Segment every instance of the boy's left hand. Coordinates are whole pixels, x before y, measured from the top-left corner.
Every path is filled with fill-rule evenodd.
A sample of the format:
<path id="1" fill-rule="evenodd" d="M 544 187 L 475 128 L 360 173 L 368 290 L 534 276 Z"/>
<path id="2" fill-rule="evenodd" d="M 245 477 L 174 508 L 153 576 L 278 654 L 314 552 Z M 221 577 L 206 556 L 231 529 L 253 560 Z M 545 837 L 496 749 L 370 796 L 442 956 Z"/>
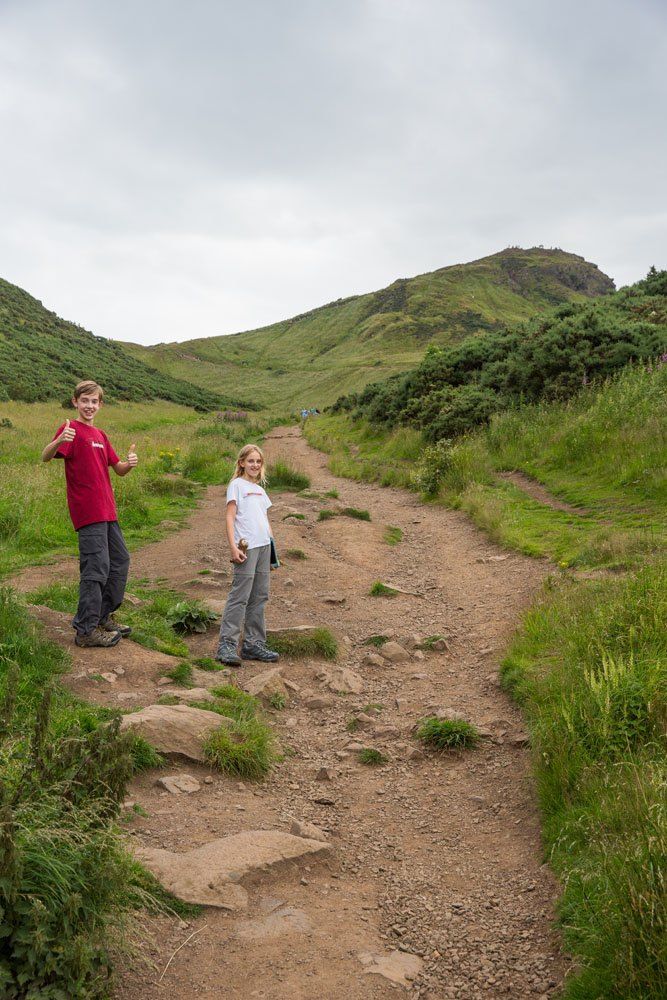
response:
<path id="1" fill-rule="evenodd" d="M 132 468 L 137 466 L 138 462 L 138 457 L 135 451 L 136 447 L 136 444 L 131 444 L 128 454 L 127 459 L 128 463 Z"/>

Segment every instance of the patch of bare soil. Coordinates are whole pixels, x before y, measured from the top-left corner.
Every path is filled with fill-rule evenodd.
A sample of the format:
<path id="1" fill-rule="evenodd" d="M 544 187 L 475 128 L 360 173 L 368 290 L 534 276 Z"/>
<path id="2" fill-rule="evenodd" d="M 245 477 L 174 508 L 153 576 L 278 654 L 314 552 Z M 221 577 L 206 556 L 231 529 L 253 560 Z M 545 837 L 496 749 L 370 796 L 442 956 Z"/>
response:
<path id="1" fill-rule="evenodd" d="M 341 694 L 340 674 L 323 661 L 282 659 L 282 676 L 289 682 L 286 708 L 268 713 L 286 756 L 263 784 L 241 782 L 194 763 L 176 762 L 135 779 L 129 795 L 143 812 L 126 811 L 128 842 L 180 852 L 246 830 L 289 830 L 294 819 L 315 824 L 325 833 L 333 849 L 322 857 L 289 862 L 243 881 L 249 906 L 234 913 L 207 907 L 196 920 L 151 919 L 142 927 L 139 955 L 119 971 L 114 1000 L 217 998 L 372 1000 L 404 993 L 428 999 L 547 998 L 559 987 L 567 969 L 553 925 L 554 880 L 543 861 L 528 750 L 520 714 L 497 685 L 498 658 L 521 613 L 539 587 L 549 565 L 498 549 L 459 513 L 422 505 L 410 493 L 336 479 L 326 470 L 325 457 L 308 447 L 297 428 L 281 429 L 266 443 L 271 460 L 284 456 L 311 476 L 313 490 L 339 489 L 341 504 L 370 510 L 370 524 L 342 516 L 318 523 L 322 501 L 275 493 L 272 520 L 280 552 L 302 548 L 306 561 L 285 560 L 272 579 L 269 626 L 324 625 L 336 632 L 341 648 L 338 664 L 352 671 L 353 692 Z M 224 489 L 212 488 L 187 528 L 133 555 L 133 576 L 163 577 L 194 596 L 222 602 L 227 596 L 229 565 L 223 534 Z M 152 703 L 166 689 L 157 683 L 164 658 L 124 641 L 114 651 L 75 651 L 74 687 L 86 697 L 125 708 Z M 440 710 L 459 713 L 486 731 L 480 748 L 461 755 L 422 754 L 411 733 L 418 719 Z M 411 646 L 411 636 L 444 635 L 448 647 L 432 653 L 411 649 L 403 659 L 385 660 L 363 642 L 377 633 Z M 155 785 L 167 774 L 191 774 L 201 785 L 194 793 L 173 794 Z M 388 762 L 374 769 L 359 763 L 358 745 L 378 747 Z M 369 596 L 370 584 L 379 579 L 412 592 L 388 598 Z M 214 630 L 190 641 L 194 656 L 214 655 Z M 232 673 L 240 685 L 266 668 L 253 662 Z M 386 524 L 401 527 L 404 541 L 391 547 L 382 540 Z M 125 668 L 115 681 L 95 680 L 116 664 Z M 52 618 L 48 630 L 53 637 L 67 624 Z M 34 570 L 38 584 L 52 570 Z M 219 572 L 197 577 L 202 568 Z"/>

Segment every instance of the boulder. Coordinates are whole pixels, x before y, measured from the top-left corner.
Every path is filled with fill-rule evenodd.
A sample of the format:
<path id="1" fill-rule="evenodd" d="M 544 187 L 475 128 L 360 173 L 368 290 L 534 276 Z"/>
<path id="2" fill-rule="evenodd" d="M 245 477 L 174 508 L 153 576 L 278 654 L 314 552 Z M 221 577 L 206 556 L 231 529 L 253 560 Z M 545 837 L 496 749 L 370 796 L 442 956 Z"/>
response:
<path id="1" fill-rule="evenodd" d="M 204 762 L 203 744 L 208 737 L 222 726 L 232 727 L 233 721 L 214 712 L 182 705 L 151 705 L 137 712 L 124 716 L 121 722 L 121 731 L 132 730 L 145 739 L 157 750 L 166 754 L 178 754 L 199 762 Z"/>
<path id="2" fill-rule="evenodd" d="M 330 845 L 320 840 L 296 836 L 281 831 L 255 830 L 244 832 L 215 840 L 184 853 L 176 853 L 159 848 L 135 847 L 135 853 L 167 890 L 186 902 L 232 910 L 244 909 L 247 905 L 247 893 L 240 884 L 247 876 L 267 873 L 284 863 L 327 853 L 331 850 Z"/>
<path id="3" fill-rule="evenodd" d="M 395 641 L 389 641 L 381 646 L 379 650 L 382 657 L 390 662 L 396 663 L 410 660 L 410 655 L 405 648 Z"/>
<path id="4" fill-rule="evenodd" d="M 339 667 L 327 672 L 325 682 L 326 686 L 333 692 L 343 694 L 360 694 L 364 689 L 364 682 L 361 676 L 357 673 L 349 668 Z"/>

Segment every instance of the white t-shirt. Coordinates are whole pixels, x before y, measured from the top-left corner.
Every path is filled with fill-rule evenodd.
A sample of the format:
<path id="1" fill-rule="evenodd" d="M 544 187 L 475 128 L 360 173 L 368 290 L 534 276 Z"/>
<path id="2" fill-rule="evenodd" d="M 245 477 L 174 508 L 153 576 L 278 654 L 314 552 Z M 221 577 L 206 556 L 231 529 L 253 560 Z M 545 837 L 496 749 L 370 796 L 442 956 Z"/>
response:
<path id="1" fill-rule="evenodd" d="M 264 489 L 258 484 L 253 483 L 239 476 L 231 481 L 227 489 L 227 503 L 235 500 L 237 506 L 236 515 L 234 521 L 234 539 L 237 546 L 240 539 L 245 538 L 248 542 L 248 549 L 260 547 L 270 543 L 271 535 L 266 512 L 272 505 Z"/>

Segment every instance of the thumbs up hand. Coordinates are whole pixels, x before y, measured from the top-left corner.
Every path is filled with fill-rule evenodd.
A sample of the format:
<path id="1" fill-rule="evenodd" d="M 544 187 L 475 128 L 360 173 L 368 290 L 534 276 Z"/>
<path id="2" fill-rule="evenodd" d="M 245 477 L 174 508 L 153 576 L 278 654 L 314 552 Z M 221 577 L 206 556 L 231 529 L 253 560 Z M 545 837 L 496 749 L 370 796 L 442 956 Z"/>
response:
<path id="1" fill-rule="evenodd" d="M 64 427 L 59 437 L 59 443 L 68 443 L 73 441 L 76 435 L 76 429 L 70 425 L 70 421 L 71 420 L 67 419 Z"/>
<path id="2" fill-rule="evenodd" d="M 128 452 L 127 461 L 130 467 L 133 468 L 137 466 L 138 462 L 138 457 L 135 451 L 136 447 L 136 444 L 132 443 Z"/>

